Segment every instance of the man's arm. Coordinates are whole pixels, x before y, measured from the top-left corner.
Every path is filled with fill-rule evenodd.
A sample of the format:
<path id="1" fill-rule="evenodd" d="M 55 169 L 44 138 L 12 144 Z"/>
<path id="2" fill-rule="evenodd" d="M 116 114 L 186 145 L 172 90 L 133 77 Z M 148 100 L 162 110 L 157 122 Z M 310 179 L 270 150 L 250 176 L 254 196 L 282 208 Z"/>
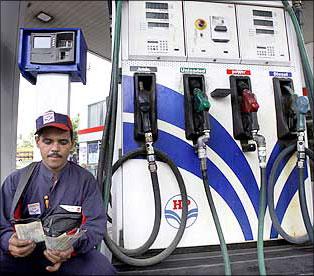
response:
<path id="1" fill-rule="evenodd" d="M 83 189 L 83 198 L 82 207 L 83 223 L 80 229 L 87 230 L 81 238 L 73 244 L 76 253 L 86 253 L 100 243 L 103 239 L 106 221 L 106 216 L 101 195 L 95 178 L 91 175 Z"/>
<path id="2" fill-rule="evenodd" d="M 9 240 L 14 233 L 14 229 L 10 221 L 10 214 L 12 202 L 14 195 L 15 190 L 14 186 L 14 182 L 19 180 L 16 174 L 10 174 L 12 175 L 8 176 L 2 185 L 0 189 L 0 246 L 3 252 L 8 252 L 9 242 Z"/>
<path id="3" fill-rule="evenodd" d="M 3 251 L 9 253 L 13 256 L 18 257 L 24 257 L 32 253 L 36 245 L 34 241 L 26 240 L 22 240 L 18 239 L 13 227 L 10 221 L 10 215 L 12 203 L 17 184 L 19 180 L 18 174 L 16 172 L 7 177 L 7 178 L 1 187 L 0 192 L 0 246 Z"/>

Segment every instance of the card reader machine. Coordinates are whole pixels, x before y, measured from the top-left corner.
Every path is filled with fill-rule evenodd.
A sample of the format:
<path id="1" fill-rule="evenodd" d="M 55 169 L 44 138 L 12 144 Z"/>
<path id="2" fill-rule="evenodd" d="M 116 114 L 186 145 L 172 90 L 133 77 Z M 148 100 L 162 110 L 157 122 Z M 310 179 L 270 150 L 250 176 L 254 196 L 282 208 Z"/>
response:
<path id="1" fill-rule="evenodd" d="M 67 64 L 75 62 L 75 32 L 71 31 L 67 32 L 63 32 L 41 33 L 31 33 L 31 49 L 30 62 L 38 64 Z"/>
<path id="2" fill-rule="evenodd" d="M 86 85 L 86 73 L 87 47 L 81 28 L 53 28 L 49 29 L 39 28 L 20 28 L 20 34 L 19 51 L 18 64 L 22 74 L 27 80 L 33 84 L 36 84 L 38 74 L 56 73 L 69 74 L 71 82 L 81 82 Z"/>

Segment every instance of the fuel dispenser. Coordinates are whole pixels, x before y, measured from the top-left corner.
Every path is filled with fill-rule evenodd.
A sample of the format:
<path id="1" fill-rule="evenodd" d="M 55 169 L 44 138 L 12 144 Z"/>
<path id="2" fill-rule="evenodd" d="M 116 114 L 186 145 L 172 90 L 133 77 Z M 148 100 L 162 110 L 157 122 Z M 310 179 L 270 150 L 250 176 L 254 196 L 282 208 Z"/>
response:
<path id="1" fill-rule="evenodd" d="M 289 103 L 296 98 L 290 97 L 291 91 L 302 91 L 302 77 L 290 21 L 286 20 L 284 7 L 279 1 L 185 1 L 118 1 L 115 19 L 118 25 L 122 12 L 121 30 L 122 38 L 121 60 L 118 48 L 114 46 L 113 71 L 118 76 L 118 63 L 121 67 L 121 86 L 119 86 L 117 77 L 113 76 L 103 141 L 98 178 L 100 186 L 104 183 L 105 203 L 108 207 L 108 189 L 112 191 L 113 233 L 114 246 L 106 233 L 105 240 L 115 255 L 124 262 L 138 266 L 153 264 L 161 260 L 158 254 L 154 260 L 135 260 L 136 254 L 125 251 L 121 256 L 121 248 L 128 250 L 142 248 L 163 250 L 163 256 L 169 256 L 168 244 L 174 239 L 177 247 L 194 247 L 220 244 L 224 257 L 226 274 L 230 272 L 225 241 L 229 244 L 257 241 L 260 273 L 265 274 L 263 247 L 263 240 L 279 239 L 278 233 L 273 230 L 275 224 L 266 206 L 266 181 L 282 149 L 281 145 L 297 137 L 297 116 L 291 111 L 296 110 L 294 105 Z M 274 204 L 279 211 L 278 222 L 299 237 L 304 234 L 303 223 L 295 219 L 299 212 L 295 208 L 295 175 L 289 161 L 280 162 L 281 176 L 274 176 L 280 184 L 276 186 Z M 161 208 L 149 208 L 156 202 L 153 190 L 147 180 L 149 176 L 142 166 L 147 162 L 154 186 L 157 165 Z M 173 176 L 174 171 L 179 172 L 186 189 L 186 197 Z M 311 199 L 309 179 L 305 179 L 305 192 L 307 199 Z M 276 113 L 276 107 L 289 111 L 290 115 Z M 170 170 L 163 161 L 171 158 L 173 164 Z M 278 79 L 279 93 L 274 87 L 272 78 Z M 225 217 L 220 223 L 217 216 L 221 214 Z M 161 150 L 170 157 L 163 159 Z M 115 46 L 121 41 L 115 36 Z M 115 24 L 115 35 L 120 26 Z M 118 160 L 112 168 L 112 160 Z M 207 96 L 206 91 L 214 91 Z M 265 137 L 259 134 L 260 128 Z M 112 131 L 117 125 L 117 132 Z"/>

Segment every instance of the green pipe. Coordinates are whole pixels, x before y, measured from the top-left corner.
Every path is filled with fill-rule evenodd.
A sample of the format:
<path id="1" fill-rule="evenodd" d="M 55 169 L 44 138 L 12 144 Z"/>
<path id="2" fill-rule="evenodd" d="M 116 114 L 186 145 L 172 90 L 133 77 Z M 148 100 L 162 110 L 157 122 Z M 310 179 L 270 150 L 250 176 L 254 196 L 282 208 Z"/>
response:
<path id="1" fill-rule="evenodd" d="M 265 168 L 261 168 L 261 184 L 259 196 L 259 204 L 258 225 L 258 234 L 257 247 L 258 261 L 259 271 L 260 275 L 266 275 L 265 261 L 264 258 L 263 238 L 264 226 L 264 222 L 266 203 L 266 170 Z"/>
<path id="2" fill-rule="evenodd" d="M 223 258 L 224 263 L 225 275 L 231 275 L 231 268 L 230 261 L 227 249 L 227 247 L 222 230 L 218 215 L 215 206 L 210 189 L 208 182 L 208 179 L 207 170 L 202 170 L 202 175 L 204 187 L 209 205 L 213 218 L 216 228 L 217 233 L 220 241 L 220 246 Z"/>
<path id="3" fill-rule="evenodd" d="M 112 179 L 112 168 L 115 138 L 116 121 L 117 111 L 118 92 L 119 58 L 120 47 L 121 29 L 121 21 L 122 5 L 122 1 L 118 0 L 116 3 L 115 31 L 114 40 L 113 61 L 112 70 L 113 68 L 112 75 L 112 86 L 113 90 L 112 97 L 112 101 L 108 104 L 111 104 L 111 119 L 109 133 L 109 138 L 104 142 L 108 143 L 106 154 L 105 162 L 106 166 L 105 167 L 104 190 L 104 202 L 105 208 L 109 200 L 111 183 Z"/>

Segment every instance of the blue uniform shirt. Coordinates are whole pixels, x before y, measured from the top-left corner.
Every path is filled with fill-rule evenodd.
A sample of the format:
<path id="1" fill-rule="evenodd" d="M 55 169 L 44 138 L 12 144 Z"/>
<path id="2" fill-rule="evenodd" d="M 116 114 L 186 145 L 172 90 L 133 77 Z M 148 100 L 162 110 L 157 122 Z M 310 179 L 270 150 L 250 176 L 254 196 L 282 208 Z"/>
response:
<path id="1" fill-rule="evenodd" d="M 92 174 L 86 170 L 72 162 L 68 162 L 59 174 L 57 182 L 54 185 L 53 173 L 45 167 L 43 163 L 39 162 L 36 167 L 22 198 L 22 209 L 21 207 L 22 218 L 27 218 L 32 217 L 37 218 L 41 218 L 51 209 L 59 208 L 62 204 L 71 209 L 75 206 L 81 207 L 83 222 L 81 229 L 87 230 L 81 238 L 74 244 L 75 253 L 86 253 L 100 243 L 103 238 L 106 221 L 106 216 L 100 192 L 96 181 Z M 10 214 L 12 202 L 21 174 L 25 168 L 15 171 L 6 178 L 1 188 L 0 201 L 0 247 L 4 252 L 8 252 L 8 240 L 14 232 L 14 228 L 10 221 Z M 47 210 L 43 197 L 47 195 L 49 199 L 49 207 Z"/>

